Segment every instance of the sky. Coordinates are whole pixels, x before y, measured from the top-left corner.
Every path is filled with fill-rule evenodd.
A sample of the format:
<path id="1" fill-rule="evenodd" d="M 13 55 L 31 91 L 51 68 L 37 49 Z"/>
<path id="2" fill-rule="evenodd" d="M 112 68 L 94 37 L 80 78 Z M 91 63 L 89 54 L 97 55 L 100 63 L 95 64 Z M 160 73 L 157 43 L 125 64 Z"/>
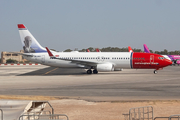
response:
<path id="1" fill-rule="evenodd" d="M 132 48 L 143 49 L 143 44 L 147 44 L 148 48 L 154 51 L 163 51 L 165 48 L 169 51 L 180 50 L 180 4 L 180 0 L 28 0 L 2 0 L 0 3 L 0 52 L 5 51 L 19 51 L 22 49 L 22 45 L 18 31 L 17 24 L 24 24 L 41 45 L 58 51 L 62 51 L 68 49 L 85 49 L 89 47 L 97 48 L 110 47 L 117 47 L 121 48 L 131 46 Z"/>

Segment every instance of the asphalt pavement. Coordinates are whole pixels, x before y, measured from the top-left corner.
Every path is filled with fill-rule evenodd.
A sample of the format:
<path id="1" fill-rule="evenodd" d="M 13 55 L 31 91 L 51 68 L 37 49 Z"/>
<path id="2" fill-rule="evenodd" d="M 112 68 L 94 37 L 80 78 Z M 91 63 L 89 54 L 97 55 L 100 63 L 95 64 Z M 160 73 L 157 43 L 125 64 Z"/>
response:
<path id="1" fill-rule="evenodd" d="M 49 96 L 54 96 L 60 98 L 70 98 L 83 99 L 91 101 L 105 101 L 138 100 L 159 100 L 163 99 L 172 100 L 180 100 L 180 66 L 170 66 L 159 71 L 158 70 L 158 74 L 153 74 L 153 70 L 144 70 L 124 69 L 123 71 L 109 72 L 100 72 L 97 74 L 87 75 L 85 69 L 69 69 L 57 68 L 40 65 L 41 66 L 0 66 L 0 95 L 26 95 Z"/>

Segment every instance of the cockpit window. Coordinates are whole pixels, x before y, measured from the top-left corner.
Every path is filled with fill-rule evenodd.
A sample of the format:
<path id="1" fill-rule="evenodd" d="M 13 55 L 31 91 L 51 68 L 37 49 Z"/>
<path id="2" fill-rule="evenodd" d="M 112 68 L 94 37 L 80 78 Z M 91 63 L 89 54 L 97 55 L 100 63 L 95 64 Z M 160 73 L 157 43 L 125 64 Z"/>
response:
<path id="1" fill-rule="evenodd" d="M 164 57 L 159 57 L 159 59 L 167 59 Z"/>

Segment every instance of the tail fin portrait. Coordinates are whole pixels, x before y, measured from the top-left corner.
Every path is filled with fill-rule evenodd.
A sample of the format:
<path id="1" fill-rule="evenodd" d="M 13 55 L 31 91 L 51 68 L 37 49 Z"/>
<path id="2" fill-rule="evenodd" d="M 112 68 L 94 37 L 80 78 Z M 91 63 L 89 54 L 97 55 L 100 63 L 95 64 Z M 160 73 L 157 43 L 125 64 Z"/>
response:
<path id="1" fill-rule="evenodd" d="M 144 52 L 146 53 L 150 53 L 150 52 L 146 44 L 142 45 L 144 46 Z"/>
<path id="2" fill-rule="evenodd" d="M 34 53 L 47 52 L 45 48 L 43 48 L 33 36 L 23 24 L 19 24 L 17 25 L 18 27 L 20 36 L 23 47 L 24 52 L 27 53 Z"/>

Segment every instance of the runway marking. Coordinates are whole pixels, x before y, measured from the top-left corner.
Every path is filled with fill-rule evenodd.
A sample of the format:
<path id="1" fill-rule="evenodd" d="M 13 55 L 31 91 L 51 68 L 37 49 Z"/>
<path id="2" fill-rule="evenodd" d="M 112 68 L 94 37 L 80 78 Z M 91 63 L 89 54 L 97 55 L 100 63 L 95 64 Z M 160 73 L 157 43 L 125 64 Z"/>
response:
<path id="1" fill-rule="evenodd" d="M 54 71 L 58 69 L 59 68 L 56 68 L 52 70 L 45 73 L 44 75 L 50 74 L 49 73 Z"/>

